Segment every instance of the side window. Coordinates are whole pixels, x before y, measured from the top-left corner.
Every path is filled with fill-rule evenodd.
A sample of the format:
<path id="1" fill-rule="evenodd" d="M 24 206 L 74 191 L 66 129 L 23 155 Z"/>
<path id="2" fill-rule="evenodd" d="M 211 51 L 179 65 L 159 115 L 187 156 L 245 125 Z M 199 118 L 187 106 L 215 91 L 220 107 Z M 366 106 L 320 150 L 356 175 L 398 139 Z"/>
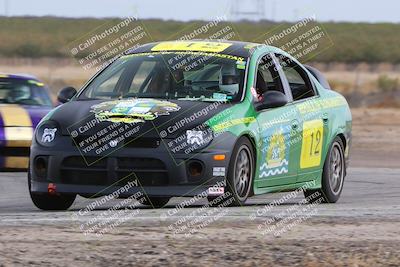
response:
<path id="1" fill-rule="evenodd" d="M 284 93 L 284 91 L 280 77 L 270 56 L 271 55 L 266 55 L 261 59 L 257 69 L 256 84 L 255 88 L 258 95 L 260 96 L 268 91 L 279 91 Z"/>
<path id="2" fill-rule="evenodd" d="M 315 96 L 314 90 L 310 80 L 306 72 L 297 64 L 293 61 L 281 55 L 276 55 L 279 61 L 279 63 L 288 81 L 293 97 L 293 101 L 304 99 Z"/>

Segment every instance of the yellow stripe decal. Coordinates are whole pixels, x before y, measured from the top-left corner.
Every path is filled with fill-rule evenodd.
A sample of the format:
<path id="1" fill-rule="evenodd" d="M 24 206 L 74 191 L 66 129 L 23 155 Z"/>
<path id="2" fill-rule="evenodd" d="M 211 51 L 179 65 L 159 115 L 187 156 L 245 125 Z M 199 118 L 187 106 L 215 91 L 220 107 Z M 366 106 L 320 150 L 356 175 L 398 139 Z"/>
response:
<path id="1" fill-rule="evenodd" d="M 5 127 L 10 126 L 25 126 L 32 127 L 32 124 L 31 119 L 27 111 L 23 108 L 17 105 L 9 105 L 5 106 L 0 106 L 0 115 L 2 116 L 3 122 Z"/>
<path id="2" fill-rule="evenodd" d="M 4 131 L 6 142 L 7 140 L 6 146 L 18 147 L 21 146 L 30 146 L 33 134 L 32 122 L 30 117 L 27 111 L 23 108 L 17 105 L 9 105 L 5 106 L 0 106 L 0 115 L 2 118 L 4 126 Z"/>
<path id="3" fill-rule="evenodd" d="M 194 51 L 211 52 L 216 53 L 224 51 L 226 49 L 232 45 L 231 43 L 215 42 L 193 42 L 178 41 L 174 42 L 163 42 L 158 44 L 151 49 L 153 51 Z"/>
<path id="4" fill-rule="evenodd" d="M 28 168 L 29 158 L 30 157 L 6 157 L 5 160 L 4 166 L 5 168 L 16 169 L 23 169 Z"/>

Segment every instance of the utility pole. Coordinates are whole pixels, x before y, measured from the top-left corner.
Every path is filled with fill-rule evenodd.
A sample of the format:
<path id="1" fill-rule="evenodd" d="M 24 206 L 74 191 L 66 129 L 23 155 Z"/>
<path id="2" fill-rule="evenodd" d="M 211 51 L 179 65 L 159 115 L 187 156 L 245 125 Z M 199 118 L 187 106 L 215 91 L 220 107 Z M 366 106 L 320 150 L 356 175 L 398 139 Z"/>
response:
<path id="1" fill-rule="evenodd" d="M 273 0 L 271 7 L 271 21 L 273 21 L 277 18 L 275 18 L 276 14 L 276 0 Z"/>
<path id="2" fill-rule="evenodd" d="M 243 1 L 239 0 L 232 0 L 231 3 L 231 16 L 236 20 L 244 19 L 253 20 L 260 20 L 265 19 L 265 0 L 247 0 Z"/>
<path id="3" fill-rule="evenodd" d="M 6 16 L 7 18 L 8 14 L 8 0 L 4 0 L 4 16 Z"/>

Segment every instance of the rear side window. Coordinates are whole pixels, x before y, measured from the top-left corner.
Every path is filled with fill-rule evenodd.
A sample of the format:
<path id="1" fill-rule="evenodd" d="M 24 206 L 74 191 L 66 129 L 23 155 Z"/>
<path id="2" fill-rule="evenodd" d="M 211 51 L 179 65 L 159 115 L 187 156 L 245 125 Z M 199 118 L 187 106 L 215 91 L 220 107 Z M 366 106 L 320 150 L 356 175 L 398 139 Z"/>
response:
<path id="1" fill-rule="evenodd" d="M 279 61 L 279 63 L 288 81 L 293 97 L 293 101 L 301 100 L 315 96 L 315 92 L 311 82 L 307 74 L 298 64 L 291 60 L 281 55 L 276 55 Z"/>

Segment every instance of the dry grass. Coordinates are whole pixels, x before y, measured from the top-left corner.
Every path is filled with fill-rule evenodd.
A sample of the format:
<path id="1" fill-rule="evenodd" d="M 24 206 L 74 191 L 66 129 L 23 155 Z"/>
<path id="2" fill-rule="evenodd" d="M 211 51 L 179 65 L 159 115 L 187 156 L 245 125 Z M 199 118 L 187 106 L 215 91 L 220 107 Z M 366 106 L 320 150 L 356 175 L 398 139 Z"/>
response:
<path id="1" fill-rule="evenodd" d="M 378 86 L 378 79 L 383 76 L 387 76 L 391 79 L 400 79 L 400 69 L 397 65 L 385 64 L 370 65 L 366 64 L 349 65 L 336 63 L 332 64 L 326 64 L 317 63 L 309 65 L 313 65 L 321 70 L 330 82 L 333 89 L 345 95 L 350 103 L 353 107 L 367 106 L 376 107 L 400 107 L 400 103 L 399 88 L 390 94 Z M 93 70 L 85 70 L 73 59 L 56 59 L 52 58 L 34 59 L 5 59 L 0 58 L 0 72 L 11 73 L 28 73 L 36 76 L 47 83 L 54 95 L 63 87 L 70 86 L 79 88 L 96 72 Z"/>
<path id="2" fill-rule="evenodd" d="M 49 59 L 13 59 L 15 60 L 6 59 L 0 60 L 0 73 L 24 73 L 33 75 L 44 81 L 50 88 L 53 94 L 57 94 L 59 90 L 66 86 L 74 86 L 75 88 L 79 88 L 96 72 L 93 70 L 85 70 L 79 66 L 77 62 L 72 59 L 64 60 L 47 58 Z"/>

